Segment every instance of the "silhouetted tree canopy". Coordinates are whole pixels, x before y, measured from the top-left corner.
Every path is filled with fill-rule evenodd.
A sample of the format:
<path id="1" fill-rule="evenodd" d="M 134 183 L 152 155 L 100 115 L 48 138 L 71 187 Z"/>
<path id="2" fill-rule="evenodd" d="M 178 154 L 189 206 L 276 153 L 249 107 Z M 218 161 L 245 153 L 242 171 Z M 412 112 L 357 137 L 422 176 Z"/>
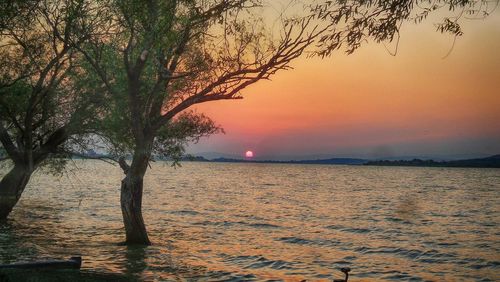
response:
<path id="1" fill-rule="evenodd" d="M 461 21 L 475 19 L 483 19 L 496 9 L 499 4 L 499 0 L 333 0 L 329 1 L 317 0 L 314 4 L 310 5 L 311 17 L 320 21 L 322 25 L 326 25 L 327 29 L 318 42 L 319 49 L 316 53 L 322 57 L 329 56 L 333 51 L 344 48 L 347 53 L 351 54 L 364 42 L 370 39 L 378 43 L 383 42 L 390 42 L 398 38 L 401 26 L 405 22 L 418 24 L 424 20 L 432 14 L 436 14 L 440 17 L 440 21 L 435 23 L 438 32 L 451 34 L 455 36 L 461 36 L 463 32 L 460 25 Z"/>
<path id="2" fill-rule="evenodd" d="M 315 41 L 322 32 L 311 26 L 312 19 L 303 19 L 284 25 L 279 38 L 268 37 L 263 20 L 251 10 L 260 5 L 261 1 L 254 0 L 168 1 L 157 1 L 122 0 L 107 2 L 99 8 L 108 14 L 107 33 L 92 38 L 84 45 L 78 47 L 95 73 L 96 84 L 102 84 L 111 100 L 111 114 L 107 116 L 103 129 L 122 153 L 129 153 L 133 157 L 129 165 L 123 157 L 120 164 L 126 176 L 122 182 L 122 208 L 127 235 L 127 242 L 145 244 L 149 243 L 141 213 L 143 176 L 154 153 L 176 158 L 182 154 L 185 143 L 219 131 L 218 127 L 206 116 L 189 110 L 194 105 L 211 101 L 241 99 L 241 90 L 263 79 L 268 79 L 279 70 L 288 69 L 291 61 L 301 55 L 305 49 Z"/>
<path id="3" fill-rule="evenodd" d="M 99 115 L 102 96 L 96 87 L 89 88 L 80 78 L 84 70 L 80 65 L 82 55 L 74 48 L 88 39 L 96 22 L 100 18 L 86 1 L 69 0 L 7 1 L 1 3 L 0 24 L 0 143 L 5 154 L 0 160 L 10 160 L 13 168 L 0 180 L 0 219 L 4 219 L 20 197 L 32 173 L 38 168 L 44 165 L 49 165 L 53 168 L 52 172 L 59 173 L 66 161 L 60 156 L 68 156 L 74 150 L 88 142 L 80 137 L 94 132 Z"/>

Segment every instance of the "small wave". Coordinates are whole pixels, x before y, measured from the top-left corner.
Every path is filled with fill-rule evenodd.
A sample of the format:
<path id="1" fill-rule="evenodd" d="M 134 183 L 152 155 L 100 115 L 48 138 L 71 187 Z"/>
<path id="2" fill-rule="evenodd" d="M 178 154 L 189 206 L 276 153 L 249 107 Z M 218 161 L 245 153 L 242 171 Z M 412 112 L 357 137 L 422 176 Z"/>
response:
<path id="1" fill-rule="evenodd" d="M 238 224 L 238 222 L 224 221 L 212 221 L 204 220 L 206 221 L 202 221 L 193 223 L 193 225 L 210 226 L 222 226 L 226 227 L 231 226 Z"/>
<path id="2" fill-rule="evenodd" d="M 360 247 L 355 249 L 355 251 L 364 254 L 384 254 L 398 256 L 417 261 L 423 263 L 446 263 L 452 261 L 456 259 L 457 255 L 452 253 L 446 253 L 440 252 L 436 250 L 429 250 L 427 251 L 421 250 L 390 247 L 371 248 L 367 247 Z"/>
<path id="3" fill-rule="evenodd" d="M 305 245 L 310 244 L 313 242 L 311 241 L 306 239 L 294 237 L 284 237 L 277 239 L 279 240 L 288 243 L 294 244 L 298 244 Z"/>
<path id="4" fill-rule="evenodd" d="M 444 242 L 440 243 L 437 243 L 438 246 L 445 247 L 452 247 L 459 246 L 459 244 L 455 242 Z"/>
<path id="5" fill-rule="evenodd" d="M 330 226 L 326 226 L 325 228 L 335 230 L 340 230 L 346 228 L 346 227 L 339 225 L 328 225 Z"/>
<path id="6" fill-rule="evenodd" d="M 436 250 L 428 250 L 430 251 L 426 251 L 420 256 L 419 257 L 419 262 L 430 263 L 444 263 L 449 262 L 457 258 L 457 255 L 452 253 L 446 253 L 440 252 Z"/>
<path id="7" fill-rule="evenodd" d="M 362 228 L 345 228 L 340 230 L 342 231 L 354 233 L 368 233 L 373 231 L 372 229 Z"/>
<path id="8" fill-rule="evenodd" d="M 333 247 L 342 245 L 346 244 L 338 240 L 320 239 L 307 239 L 295 237 L 282 237 L 277 239 L 278 240 L 287 243 L 291 244 L 308 245 L 324 246 Z"/>
<path id="9" fill-rule="evenodd" d="M 387 221 L 399 223 L 406 224 L 411 224 L 412 222 L 408 220 L 396 217 L 385 217 L 386 222 Z"/>
<path id="10" fill-rule="evenodd" d="M 257 277 L 255 275 L 251 274 L 246 274 L 236 273 L 225 271 L 212 271 L 207 273 L 205 274 L 207 275 L 202 275 L 198 277 L 190 277 L 189 281 L 195 281 L 199 280 L 206 281 L 208 276 L 209 277 L 209 281 L 235 281 L 233 282 L 240 281 L 257 281 Z"/>
<path id="11" fill-rule="evenodd" d="M 206 221 L 202 221 L 193 223 L 193 225 L 210 226 L 217 226 L 230 227 L 238 225 L 242 225 L 252 227 L 252 228 L 265 229 L 280 228 L 282 227 L 274 224 L 266 223 L 250 223 L 242 221 L 212 221 L 204 220 Z"/>
<path id="12" fill-rule="evenodd" d="M 388 275 L 381 277 L 386 280 L 403 281 L 424 281 L 423 279 L 417 276 L 414 276 L 407 273 L 398 273 L 394 274 Z"/>
<path id="13" fill-rule="evenodd" d="M 244 267 L 245 269 L 249 268 L 251 269 L 255 269 L 267 267 L 277 270 L 286 269 L 293 269 L 288 262 L 281 260 L 276 260 L 276 261 L 265 259 L 267 258 L 262 257 L 256 262 Z"/>
<path id="14" fill-rule="evenodd" d="M 256 228 L 280 228 L 282 227 L 277 225 L 266 223 L 245 223 L 246 225 Z"/>
<path id="15" fill-rule="evenodd" d="M 230 256 L 226 255 L 225 262 L 231 263 L 240 266 L 244 269 L 251 269 L 270 268 L 275 270 L 290 269 L 295 269 L 293 266 L 294 263 L 281 260 L 272 260 L 268 259 L 263 256 L 259 255 L 250 255 L 234 256 Z"/>
<path id="16" fill-rule="evenodd" d="M 365 233 L 369 233 L 377 231 L 382 231 L 382 229 L 378 228 L 365 228 L 347 227 L 339 225 L 329 225 L 324 228 L 341 231 L 345 232 L 361 234 Z"/>
<path id="17" fill-rule="evenodd" d="M 500 265 L 500 261 L 488 261 L 483 259 L 475 258 L 470 258 L 468 259 L 462 260 L 461 263 L 462 263 L 469 266 L 468 267 L 473 269 L 478 270 L 485 268 L 491 268 L 495 269 L 499 267 Z"/>
<path id="18" fill-rule="evenodd" d="M 330 274 L 316 274 L 314 277 L 318 279 L 323 279 L 321 280 L 327 279 L 331 279 L 332 277 L 332 275 Z"/>
<path id="19" fill-rule="evenodd" d="M 189 215 L 198 215 L 201 213 L 196 211 L 190 210 L 175 210 L 174 211 L 170 211 L 168 212 L 174 214 Z"/>

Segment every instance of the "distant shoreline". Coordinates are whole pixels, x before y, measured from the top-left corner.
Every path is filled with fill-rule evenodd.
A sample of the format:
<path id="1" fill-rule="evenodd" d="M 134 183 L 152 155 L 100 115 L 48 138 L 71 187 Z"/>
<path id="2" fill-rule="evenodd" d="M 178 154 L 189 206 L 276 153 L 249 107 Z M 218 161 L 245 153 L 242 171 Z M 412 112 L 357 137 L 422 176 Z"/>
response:
<path id="1" fill-rule="evenodd" d="M 362 165 L 373 166 L 394 166 L 417 167 L 445 167 L 468 168 L 500 168 L 500 155 L 490 157 L 478 159 L 469 159 L 465 160 L 445 161 L 423 160 L 420 159 L 406 160 L 393 160 L 395 161 L 383 160 L 369 161 Z"/>
<path id="2" fill-rule="evenodd" d="M 347 158 L 335 158 L 327 159 L 305 160 L 291 160 L 287 161 L 273 160 L 254 160 L 222 158 L 215 158 L 217 159 L 208 160 L 204 160 L 208 162 L 231 163 L 262 163 L 266 164 L 270 163 L 275 164 L 312 164 L 335 165 L 361 165 L 365 164 L 368 160 L 363 159 Z"/>
<path id="3" fill-rule="evenodd" d="M 185 156 L 180 161 L 206 162 L 221 163 L 248 163 L 271 164 L 305 164 L 328 165 L 352 165 L 357 166 L 361 165 L 366 166 L 393 166 L 416 167 L 448 167 L 471 168 L 500 168 L 500 155 L 489 156 L 491 157 L 448 161 L 440 161 L 416 159 L 408 160 L 371 160 L 355 158 L 333 158 L 325 159 L 303 160 L 258 160 L 246 159 L 224 158 L 207 159 L 201 156 Z M 101 157 L 105 157 L 105 155 L 92 154 L 87 157 L 90 159 L 95 159 Z M 86 155 L 72 156 L 76 159 L 85 159 Z M 159 158 L 157 160 L 169 161 L 169 159 Z"/>
<path id="4" fill-rule="evenodd" d="M 448 161 L 420 160 L 422 159 L 404 160 L 370 160 L 351 158 L 334 158 L 328 159 L 280 161 L 274 160 L 248 160 L 242 159 L 220 158 L 209 160 L 202 157 L 193 157 L 192 159 L 186 158 L 185 161 L 219 162 L 220 163 L 256 163 L 293 164 L 310 164 L 333 165 L 354 165 L 377 166 L 395 166 L 418 167 L 452 167 L 475 168 L 500 168 L 500 155 L 496 155 L 484 158 L 471 159 Z"/>

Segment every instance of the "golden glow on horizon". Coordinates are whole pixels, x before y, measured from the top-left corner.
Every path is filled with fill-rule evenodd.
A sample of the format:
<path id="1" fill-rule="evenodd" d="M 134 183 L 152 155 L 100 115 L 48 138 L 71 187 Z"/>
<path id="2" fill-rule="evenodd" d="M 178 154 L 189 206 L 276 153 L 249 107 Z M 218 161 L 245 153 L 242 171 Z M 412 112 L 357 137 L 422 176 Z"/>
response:
<path id="1" fill-rule="evenodd" d="M 226 135 L 216 136 L 202 142 L 201 147 L 206 146 L 215 151 L 230 147 L 232 151 L 240 151 L 247 147 L 257 148 L 262 156 L 271 152 L 319 151 L 334 152 L 340 148 L 375 146 L 391 144 L 423 144 L 453 140 L 489 139 L 500 140 L 500 84 L 500 9 L 483 21 L 463 22 L 464 37 L 458 38 L 450 56 L 443 58 L 453 44 L 453 37 L 436 33 L 432 19 L 421 25 L 408 24 L 404 26 L 397 56 L 390 56 L 382 44 L 369 43 L 350 56 L 338 52 L 325 60 L 301 58 L 294 63 L 294 70 L 279 73 L 269 81 L 262 81 L 243 91 L 244 100 L 209 103 L 199 106 L 199 110 L 206 113 L 225 129 Z M 473 147 L 469 150 L 481 149 L 480 145 Z"/>

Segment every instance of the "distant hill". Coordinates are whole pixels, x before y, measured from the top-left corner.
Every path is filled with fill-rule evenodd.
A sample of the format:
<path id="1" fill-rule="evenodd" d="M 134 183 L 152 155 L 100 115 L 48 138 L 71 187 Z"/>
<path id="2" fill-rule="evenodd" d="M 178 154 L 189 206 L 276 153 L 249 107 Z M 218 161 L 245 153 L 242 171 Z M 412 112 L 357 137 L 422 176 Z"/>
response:
<path id="1" fill-rule="evenodd" d="M 319 164 L 342 165 L 362 165 L 368 161 L 363 159 L 349 158 L 333 158 L 327 159 L 305 160 L 300 160 L 296 161 L 296 160 L 287 161 L 265 160 L 247 160 L 243 159 L 221 158 L 211 159 L 211 162 L 221 162 L 244 163 L 271 163 L 294 164 Z"/>
<path id="2" fill-rule="evenodd" d="M 467 159 L 463 160 L 445 161 L 423 160 L 419 159 L 407 160 L 385 160 L 369 161 L 363 164 L 365 165 L 380 166 L 405 166 L 428 167 L 465 167 L 488 168 L 500 168 L 500 155 L 496 155 L 484 158 Z"/>
<path id="3" fill-rule="evenodd" d="M 181 161 L 189 161 L 204 162 L 208 162 L 210 161 L 202 156 L 194 156 L 188 155 L 181 158 Z"/>
<path id="4" fill-rule="evenodd" d="M 383 166 L 402 166 L 425 167 L 455 167 L 500 168 L 500 154 L 483 158 L 443 161 L 437 161 L 430 159 L 425 159 L 415 158 L 410 160 L 406 159 L 400 160 L 370 160 L 355 158 L 333 158 L 323 159 L 301 160 L 288 160 L 284 161 L 276 160 L 255 160 L 249 159 L 227 158 L 222 157 L 211 159 L 201 156 L 196 156 L 188 155 L 183 157 L 180 161 L 211 162 L 242 163 L 265 163 L 288 164 L 313 164 L 336 165 L 360 165 Z M 106 157 L 107 155 L 97 153 L 93 151 L 89 151 L 85 154 L 72 156 L 75 158 L 91 158 Z M 158 157 L 159 160 L 171 160 L 168 158 L 164 158 Z M 0 160 L 2 157 L 2 153 L 0 150 Z"/>

